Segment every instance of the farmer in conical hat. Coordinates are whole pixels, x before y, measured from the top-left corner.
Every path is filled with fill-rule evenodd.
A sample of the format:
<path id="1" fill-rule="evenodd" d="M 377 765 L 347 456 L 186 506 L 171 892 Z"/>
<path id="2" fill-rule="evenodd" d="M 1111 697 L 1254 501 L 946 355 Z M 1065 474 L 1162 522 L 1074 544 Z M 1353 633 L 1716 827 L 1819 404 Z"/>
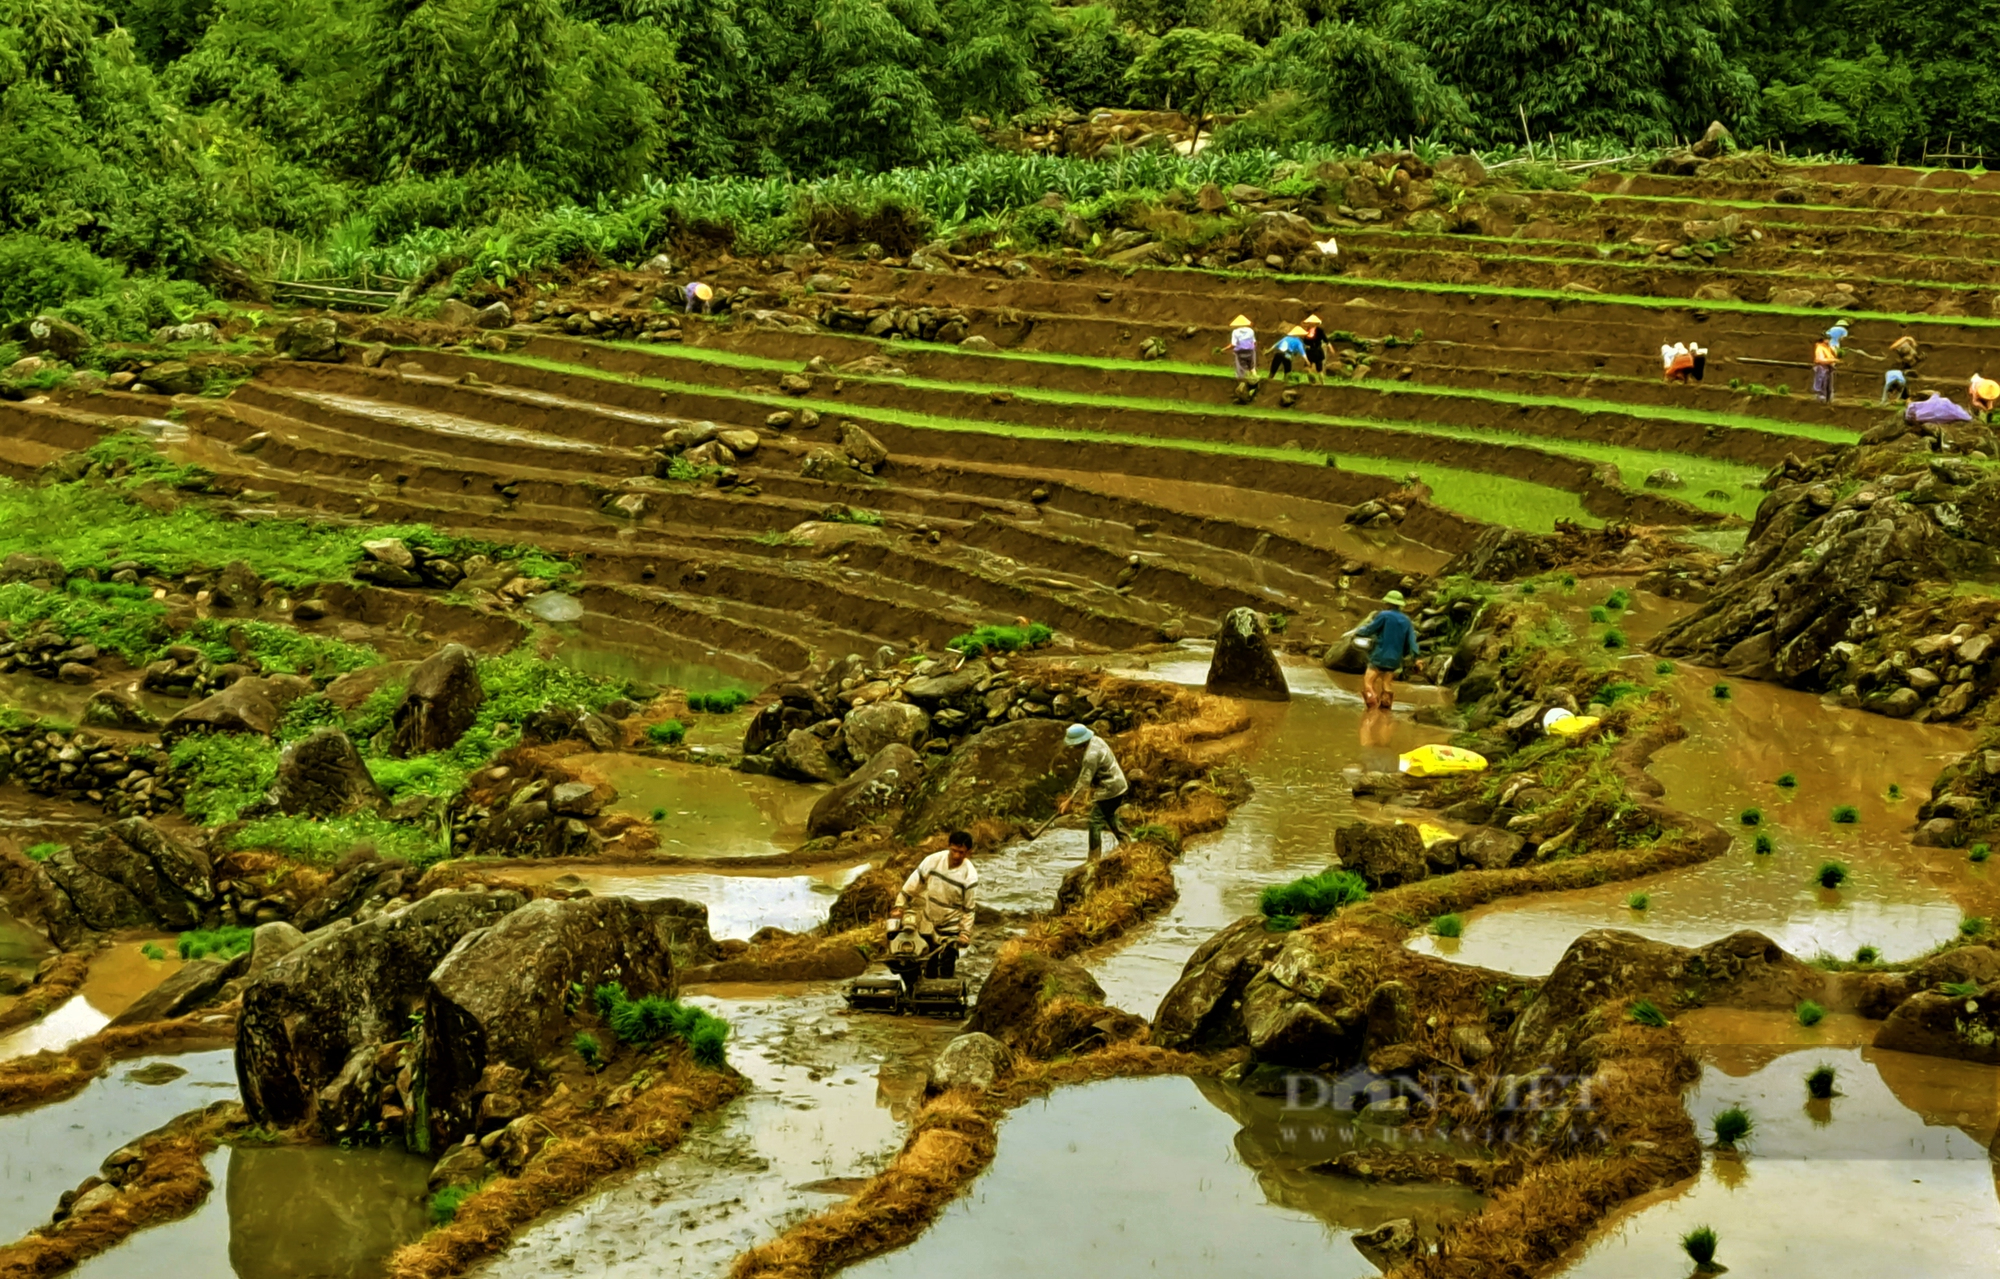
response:
<path id="1" fill-rule="evenodd" d="M 1393 681 L 1405 660 L 1422 652 L 1413 624 L 1402 610 L 1406 602 L 1400 590 L 1392 590 L 1384 596 L 1385 607 L 1355 632 L 1355 638 L 1372 640 L 1368 653 L 1368 668 L 1364 676 L 1364 703 L 1370 709 L 1390 710 L 1393 706 Z"/>
<path id="2" fill-rule="evenodd" d="M 1300 323 L 1303 333 L 1301 339 L 1304 349 L 1310 377 L 1317 383 L 1323 384 L 1325 372 L 1325 349 L 1326 339 L 1320 317 L 1313 313 Z"/>
<path id="3" fill-rule="evenodd" d="M 1232 329 L 1230 341 L 1235 363 L 1236 378 L 1239 384 L 1256 376 L 1255 364 L 1257 352 L 1257 338 L 1248 316 L 1239 314 L 1231 321 Z"/>
<path id="4" fill-rule="evenodd" d="M 1271 359 L 1270 376 L 1275 379 L 1282 374 L 1288 378 L 1293 370 L 1293 359 L 1304 359 L 1306 351 L 1303 341 L 1305 329 L 1296 325 L 1270 348 Z"/>
<path id="5" fill-rule="evenodd" d="M 684 295 L 687 313 L 710 314 L 713 298 L 713 289 L 709 284 L 697 281 L 688 283 L 684 290 Z"/>

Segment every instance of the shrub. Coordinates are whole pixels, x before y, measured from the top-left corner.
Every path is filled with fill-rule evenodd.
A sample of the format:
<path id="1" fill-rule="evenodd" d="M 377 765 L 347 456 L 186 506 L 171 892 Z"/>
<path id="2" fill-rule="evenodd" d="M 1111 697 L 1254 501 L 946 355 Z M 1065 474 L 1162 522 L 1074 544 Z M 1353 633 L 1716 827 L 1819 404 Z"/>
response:
<path id="1" fill-rule="evenodd" d="M 1788 772 L 1776 779 L 1775 784 L 1781 788 L 1794 789 L 1799 784 L 1795 774 Z"/>
<path id="2" fill-rule="evenodd" d="M 1718 682 L 1712 686 L 1711 693 L 1713 698 L 1720 700 L 1728 700 L 1732 696 L 1730 686 L 1724 682 Z"/>
<path id="3" fill-rule="evenodd" d="M 1813 1068 L 1806 1077 L 1806 1083 L 1810 1097 L 1818 1099 L 1827 1099 L 1834 1096 L 1837 1073 L 1835 1068 L 1829 1064 L 1821 1063 Z"/>
<path id="4" fill-rule="evenodd" d="M 225 960 L 250 950 L 253 941 L 254 929 L 246 926 L 238 926 L 185 932 L 179 935 L 177 946 L 180 955 L 185 961 L 213 956 Z"/>
<path id="5" fill-rule="evenodd" d="M 1754 807 L 1747 807 L 1739 813 L 1739 821 L 1742 825 L 1754 827 L 1761 824 L 1763 817 L 1761 809 Z"/>
<path id="6" fill-rule="evenodd" d="M 1365 883 L 1357 873 L 1343 869 L 1330 869 L 1286 884 L 1267 886 L 1260 896 L 1260 910 L 1267 916 L 1330 916 L 1344 906 L 1366 900 L 1369 894 Z"/>
<path id="7" fill-rule="evenodd" d="M 1854 962 L 1858 964 L 1871 964 L 1878 963 L 1881 957 L 1879 949 L 1871 945 L 1864 945 L 1857 948 L 1854 957 Z"/>
<path id="8" fill-rule="evenodd" d="M 1661 676 L 1671 675 L 1675 672 L 1676 668 L 1673 662 L 1666 660 L 1660 660 L 1655 663 L 1654 674 Z"/>
<path id="9" fill-rule="evenodd" d="M 73 240 L 55 240 L 27 234 L 0 235 L 0 325 L 23 319 L 99 293 L 122 276 L 122 271 L 116 264 L 100 259 Z"/>
<path id="10" fill-rule="evenodd" d="M 686 734 L 686 727 L 679 719 L 670 719 L 666 721 L 648 726 L 645 735 L 648 741 L 655 745 L 668 746 L 679 745 L 684 741 Z"/>
<path id="11" fill-rule="evenodd" d="M 1812 1000 L 1802 1000 L 1795 1007 L 1795 1018 L 1801 1026 L 1809 1027 L 1817 1025 L 1824 1018 L 1825 1010 L 1822 1006 Z"/>
<path id="12" fill-rule="evenodd" d="M 948 641 L 945 647 L 963 653 L 969 658 L 992 652 L 1008 653 L 1044 646 L 1052 641 L 1054 633 L 1051 628 L 1041 623 L 1031 623 L 1026 626 L 998 625 L 983 626 L 970 633 L 957 636 Z"/>
<path id="13" fill-rule="evenodd" d="M 602 1046 L 596 1036 L 586 1031 L 577 1033 L 572 1042 L 573 1048 L 582 1060 L 585 1066 L 593 1071 L 599 1069 L 603 1062 Z"/>
<path id="14" fill-rule="evenodd" d="M 1657 1028 L 1666 1027 L 1669 1023 L 1668 1016 L 1651 1001 L 1646 999 L 1634 1000 L 1627 1012 L 1627 1019 L 1637 1024 Z"/>
<path id="15" fill-rule="evenodd" d="M 459 1208 L 465 1200 L 477 1193 L 478 1188 L 474 1186 L 448 1186 L 433 1193 L 428 1202 L 429 1218 L 434 1226 L 445 1226 L 453 1221 Z"/>
<path id="16" fill-rule="evenodd" d="M 1753 849 L 1756 854 L 1767 855 L 1773 852 L 1775 845 L 1773 837 L 1767 832 L 1759 831 L 1753 841 Z"/>
<path id="17" fill-rule="evenodd" d="M 1849 877 L 1848 869 L 1841 862 L 1828 860 L 1822 863 L 1815 872 L 1814 878 L 1822 888 L 1831 890 L 1839 888 Z"/>
<path id="18" fill-rule="evenodd" d="M 1433 935 L 1443 938 L 1457 938 L 1461 936 L 1464 928 L 1464 921 L 1461 915 L 1453 913 L 1439 916 L 1432 920 L 1429 931 Z"/>
<path id="19" fill-rule="evenodd" d="M 1617 628 L 1613 627 L 1606 630 L 1601 641 L 1603 648 L 1611 650 L 1617 650 L 1625 648 L 1628 642 L 1626 636 Z"/>
<path id="20" fill-rule="evenodd" d="M 743 690 L 733 688 L 707 693 L 691 693 L 686 697 L 690 710 L 715 714 L 731 714 L 750 700 L 750 694 Z M 651 734 L 650 728 L 648 734 L 650 740 Z"/>
<path id="21" fill-rule="evenodd" d="M 1830 816 L 1831 821 L 1837 824 L 1857 824 L 1859 819 L 1858 809 L 1853 805 L 1840 805 L 1832 809 Z"/>
<path id="22" fill-rule="evenodd" d="M 1711 1119 L 1717 1146 L 1732 1147 L 1738 1142 L 1748 1137 L 1754 1129 L 1754 1121 L 1748 1112 L 1740 1106 L 1730 1106 L 1716 1113 Z"/>
<path id="23" fill-rule="evenodd" d="M 1686 1254 L 1700 1267 L 1707 1267 L 1713 1262 L 1719 1237 L 1712 1228 L 1704 1225 L 1692 1229 L 1682 1236 L 1681 1245 Z"/>
<path id="24" fill-rule="evenodd" d="M 1641 891 L 1636 891 L 1629 894 L 1626 903 L 1629 909 L 1637 911 L 1644 911 L 1648 909 L 1650 904 L 1650 898 L 1648 893 Z"/>
<path id="25" fill-rule="evenodd" d="M 1960 934 L 1968 938 L 1982 936 L 1987 932 L 1988 922 L 1984 917 L 1968 917 L 1961 919 L 1958 928 Z"/>
<path id="26" fill-rule="evenodd" d="M 1972 844 L 1968 852 L 1968 859 L 1975 863 L 1982 863 L 1988 860 L 1990 856 L 1990 844 L 1983 842 Z"/>

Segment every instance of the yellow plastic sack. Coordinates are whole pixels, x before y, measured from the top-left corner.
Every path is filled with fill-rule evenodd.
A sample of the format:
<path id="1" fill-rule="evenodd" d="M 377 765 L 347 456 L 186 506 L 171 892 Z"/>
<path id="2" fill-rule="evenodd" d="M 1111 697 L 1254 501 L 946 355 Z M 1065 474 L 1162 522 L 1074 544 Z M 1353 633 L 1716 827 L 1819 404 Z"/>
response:
<path id="1" fill-rule="evenodd" d="M 1547 731 L 1551 734 L 1568 738 L 1576 738 L 1586 734 L 1600 724 L 1602 718 L 1595 716 L 1568 715 L 1548 725 Z"/>
<path id="2" fill-rule="evenodd" d="M 1424 846 L 1427 850 L 1444 841 L 1457 838 L 1451 831 L 1432 823 L 1420 822 L 1417 827 Z"/>
<path id="3" fill-rule="evenodd" d="M 1420 777 L 1457 773 L 1483 772 L 1489 763 L 1483 756 L 1471 751 L 1440 744 L 1432 744 L 1419 747 L 1399 756 L 1399 771 Z"/>

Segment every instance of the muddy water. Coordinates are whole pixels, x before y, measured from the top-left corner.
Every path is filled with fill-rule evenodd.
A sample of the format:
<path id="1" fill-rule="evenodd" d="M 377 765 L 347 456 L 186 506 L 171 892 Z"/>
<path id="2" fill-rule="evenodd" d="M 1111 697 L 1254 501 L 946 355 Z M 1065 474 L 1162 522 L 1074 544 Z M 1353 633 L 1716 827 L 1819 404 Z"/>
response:
<path id="1" fill-rule="evenodd" d="M 0 981 L 10 980 L 24 984 L 32 979 L 35 970 L 42 961 L 56 952 L 36 931 L 20 924 L 0 906 Z"/>
<path id="2" fill-rule="evenodd" d="M 710 933 L 717 938 L 749 938 L 760 929 L 773 926 L 797 933 L 822 925 L 840 891 L 869 865 L 844 863 L 730 870 L 729 874 L 711 874 L 683 867 L 660 867 L 643 865 L 572 868 L 559 863 L 507 871 L 509 877 L 536 884 L 567 876 L 576 878 L 595 895 L 628 897 L 641 900 L 671 897 L 700 902 L 708 907 Z"/>
<path id="3" fill-rule="evenodd" d="M 136 675 L 129 676 L 124 687 L 115 679 L 95 685 L 65 684 L 17 672 L 0 676 L 0 706 L 12 707 L 37 716 L 45 716 L 73 724 L 80 722 L 84 707 L 99 687 L 119 687 L 148 710 L 165 720 L 188 705 L 183 701 L 140 690 Z"/>
<path id="4" fill-rule="evenodd" d="M 618 619 L 586 618 L 581 633 L 566 637 L 553 653 L 553 660 L 587 674 L 615 680 L 636 680 L 695 693 L 715 692 L 733 688 L 756 692 L 760 686 L 751 667 L 730 668 L 681 656 L 665 656 L 650 644 L 642 649 L 604 642 L 590 632 L 599 627 L 618 630 Z M 728 655 L 701 647 L 700 654 L 716 662 L 728 662 Z M 735 717 L 699 716 L 701 720 L 739 719 Z M 740 743 L 743 722 L 736 723 L 736 740 Z M 645 632 L 650 639 L 657 640 L 658 632 Z"/>
<path id="5" fill-rule="evenodd" d="M 698 1124 L 678 1150 L 592 1198 L 531 1228 L 482 1274 L 535 1279 L 555 1272 L 618 1279 L 725 1275 L 739 1253 L 778 1234 L 791 1221 L 834 1204 L 887 1162 L 902 1143 L 906 1119 L 921 1097 L 929 1062 L 954 1033 L 954 1025 L 931 1020 L 847 1015 L 835 987 L 818 985 L 789 989 L 765 988 L 746 998 L 735 991 L 691 998 L 732 1022 L 730 1062 L 750 1080 L 750 1092 Z"/>
<path id="6" fill-rule="evenodd" d="M 1824 707 L 1816 696 L 1733 679 L 1728 700 L 1711 696 L 1715 673 L 1684 667 L 1668 682 L 1682 706 L 1688 738 L 1655 754 L 1649 771 L 1666 787 L 1666 801 L 1739 834 L 1734 846 L 1714 862 L 1629 883 L 1505 902 L 1470 913 L 1457 944 L 1424 937 L 1413 945 L 1477 965 L 1529 975 L 1548 972 L 1577 934 L 1592 928 L 1619 927 L 1683 945 L 1702 944 L 1743 928 L 1764 932 L 1793 954 L 1850 956 L 1862 945 L 1874 945 L 1889 959 L 1910 959 L 1955 935 L 1961 914 L 1991 915 L 2000 904 L 1994 874 L 1953 850 L 1913 848 L 1908 841 L 1917 806 L 1938 770 L 1968 748 L 1971 737 L 1961 730 Z M 1812 875 L 1825 860 L 1841 861 L 1852 876 L 1837 892 L 1819 889 Z M 1831 809 L 1848 803 L 1859 809 L 1858 824 L 1832 823 Z M 1771 834 L 1776 850 L 1763 856 L 1752 851 L 1756 829 Z M 1764 822 L 1753 830 L 1738 818 L 1750 806 L 1761 809 Z M 1630 910 L 1625 903 L 1634 890 L 1649 894 L 1647 910 Z M 1796 775 L 1797 788 L 1774 785 L 1787 772 Z M 1900 784 L 1906 798 L 1890 800 L 1889 784 Z"/>
<path id="7" fill-rule="evenodd" d="M 139 998 L 180 968 L 181 962 L 175 949 L 175 937 L 163 936 L 122 941 L 105 948 L 93 958 L 81 992 L 39 1020 L 0 1036 L 0 1061 L 45 1050 L 60 1049 L 96 1033 Z M 166 958 L 150 959 L 141 950 L 149 942 L 160 949 Z"/>
<path id="8" fill-rule="evenodd" d="M 1256 1275 L 1263 1279 L 1359 1279 L 1379 1273 L 1347 1240 L 1347 1236 L 1395 1217 L 1409 1217 L 1425 1226 L 1479 1207 L 1479 1197 L 1457 1189 L 1378 1187 L 1285 1167 L 1242 1143 L 1238 1122 L 1212 1086 L 1178 1077 L 1114 1080 L 1063 1090 L 1017 1111 L 1006 1121 L 995 1162 L 941 1218 L 909 1247 L 843 1271 L 856 1279 L 948 1274 L 964 1278 L 1089 1274 L 1104 1279 L 1172 1274 Z"/>
<path id="9" fill-rule="evenodd" d="M 1086 960 L 1113 1005 L 1150 1016 L 1194 949 L 1220 928 L 1255 910 L 1263 887 L 1325 869 L 1333 859 L 1332 831 L 1337 824 L 1377 810 L 1356 803 L 1341 776 L 1343 769 L 1394 771 L 1397 755 L 1423 743 L 1444 740 L 1445 732 L 1414 723 L 1407 714 L 1369 715 L 1360 701 L 1357 678 L 1332 675 L 1316 664 L 1297 663 L 1284 667 L 1293 698 L 1289 703 L 1245 703 L 1253 722 L 1247 738 L 1230 742 L 1230 757 L 1247 769 L 1256 790 L 1222 831 L 1191 841 L 1174 872 L 1180 897 L 1167 913 L 1124 942 Z M 1197 686 L 1206 679 L 1207 658 L 1155 663 L 1144 676 Z M 1065 864 L 1059 861 L 1035 906 L 1047 908 Z M 1074 833 L 1073 860 L 1081 860 L 1084 836 Z"/>
<path id="10" fill-rule="evenodd" d="M 80 1093 L 64 1101 L 0 1117 L 0 1240 L 11 1241 L 48 1218 L 61 1194 L 96 1172 L 101 1161 L 123 1144 L 162 1125 L 177 1115 L 237 1095 L 232 1051 L 221 1050 L 117 1063 Z M 164 1084 L 144 1084 L 133 1078 L 134 1071 L 163 1065 L 186 1072 Z"/>
<path id="11" fill-rule="evenodd" d="M 206 1161 L 215 1189 L 191 1217 L 141 1232 L 73 1272 L 84 1279 L 116 1279 L 164 1275 L 236 1276 L 240 1279 L 373 1279 L 385 1272 L 387 1257 L 427 1229 L 426 1182 L 432 1161 L 392 1149 L 341 1150 L 327 1147 L 243 1147 L 219 1150 Z"/>
<path id="12" fill-rule="evenodd" d="M 1697 1178 L 1635 1201 L 1600 1228 L 1559 1272 L 1568 1279 L 1683 1279 L 1691 1268 L 1677 1241 L 1696 1225 L 1710 1225 L 1720 1237 L 1716 1259 L 1738 1275 L 1811 1275 L 1818 1279 L 1877 1279 L 1885 1275 L 1972 1279 L 2000 1273 L 2000 1202 L 1987 1146 L 2000 1119 L 1995 1072 L 1989 1067 L 1844 1045 L 1852 1030 L 1833 1017 L 1810 1031 L 1784 1024 L 1787 1018 L 1734 1016 L 1681 1019 L 1692 1043 L 1706 1039 L 1704 1076 L 1687 1097 L 1688 1111 L 1705 1136 L 1713 1113 L 1729 1104 L 1746 1107 L 1757 1125 L 1740 1158 L 1709 1153 Z M 1836 1068 L 1838 1095 L 1825 1103 L 1808 1098 L 1803 1076 L 1822 1062 Z M 1814 1034 L 1829 1042 L 1800 1047 L 1799 1038 Z"/>
<path id="13" fill-rule="evenodd" d="M 610 809 L 650 818 L 658 810 L 664 810 L 658 822 L 661 852 L 696 857 L 766 856 L 789 851 L 805 841 L 805 823 L 823 789 L 717 767 L 614 753 L 591 757 L 585 766 L 612 784 L 619 792 Z"/>

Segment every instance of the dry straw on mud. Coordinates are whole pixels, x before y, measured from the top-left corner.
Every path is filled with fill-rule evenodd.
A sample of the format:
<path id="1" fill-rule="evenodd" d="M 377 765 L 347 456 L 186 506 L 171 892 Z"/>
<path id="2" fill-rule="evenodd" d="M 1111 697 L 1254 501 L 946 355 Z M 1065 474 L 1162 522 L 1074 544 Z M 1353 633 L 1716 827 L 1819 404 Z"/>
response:
<path id="1" fill-rule="evenodd" d="M 234 1039 L 234 1015 L 238 1007 L 233 1004 L 172 1020 L 108 1028 L 60 1051 L 48 1051 L 0 1063 L 0 1111 L 58 1101 L 83 1090 L 110 1062 L 155 1052 L 170 1046 L 182 1050 L 196 1043 L 224 1044 Z"/>

